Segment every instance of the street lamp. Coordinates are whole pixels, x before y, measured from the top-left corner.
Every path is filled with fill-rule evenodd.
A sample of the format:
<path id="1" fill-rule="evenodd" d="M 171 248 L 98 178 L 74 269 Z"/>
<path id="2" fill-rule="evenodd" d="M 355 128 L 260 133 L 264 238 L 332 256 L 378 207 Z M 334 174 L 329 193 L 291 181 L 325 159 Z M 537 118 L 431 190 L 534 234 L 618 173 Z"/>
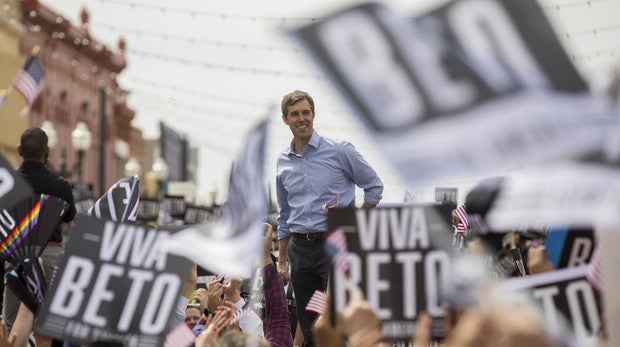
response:
<path id="1" fill-rule="evenodd" d="M 124 174 L 126 177 L 139 176 L 140 176 L 141 172 L 141 166 L 137 159 L 134 157 L 130 157 L 124 167 Z"/>
<path id="2" fill-rule="evenodd" d="M 58 138 L 57 133 L 54 127 L 52 122 L 46 120 L 42 123 L 41 130 L 43 130 L 46 134 L 48 138 L 48 147 L 50 148 L 54 148 L 58 141 Z"/>
<path id="3" fill-rule="evenodd" d="M 80 121 L 77 124 L 75 128 L 71 134 L 71 139 L 72 147 L 76 150 L 78 155 L 77 159 L 77 163 L 78 183 L 82 183 L 82 167 L 84 154 L 89 148 L 92 142 L 92 135 L 85 123 Z"/>
<path id="4" fill-rule="evenodd" d="M 167 179 L 169 174 L 169 170 L 168 166 L 165 161 L 162 157 L 157 157 L 154 162 L 152 166 L 152 170 L 158 182 L 160 192 L 165 193 L 163 187 L 164 189 L 164 183 Z"/>

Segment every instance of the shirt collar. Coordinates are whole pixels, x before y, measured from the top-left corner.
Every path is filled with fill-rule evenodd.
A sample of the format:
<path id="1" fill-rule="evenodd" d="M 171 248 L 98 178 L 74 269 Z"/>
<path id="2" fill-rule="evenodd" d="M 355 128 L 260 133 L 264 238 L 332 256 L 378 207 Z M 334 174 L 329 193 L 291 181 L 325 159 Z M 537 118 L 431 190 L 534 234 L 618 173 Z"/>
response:
<path id="1" fill-rule="evenodd" d="M 307 145 L 309 145 L 315 148 L 315 149 L 319 147 L 319 145 L 321 137 L 316 130 L 313 130 L 313 133 Z M 287 147 L 286 154 L 289 155 L 298 155 L 294 152 L 293 145 L 293 140 L 291 140 L 291 144 L 290 142 L 288 149 Z"/>

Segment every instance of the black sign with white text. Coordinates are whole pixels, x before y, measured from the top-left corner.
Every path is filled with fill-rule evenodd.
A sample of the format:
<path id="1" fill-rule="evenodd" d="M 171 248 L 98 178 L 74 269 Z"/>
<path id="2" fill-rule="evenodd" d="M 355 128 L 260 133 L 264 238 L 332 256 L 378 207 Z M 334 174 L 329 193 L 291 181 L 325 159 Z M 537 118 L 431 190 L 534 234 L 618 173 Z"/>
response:
<path id="1" fill-rule="evenodd" d="M 137 220 L 140 222 L 145 223 L 152 222 L 156 222 L 159 217 L 160 205 L 160 201 L 157 199 L 153 199 L 142 197 L 138 201 Z"/>
<path id="2" fill-rule="evenodd" d="M 607 107 L 593 96 L 567 56 L 540 7 L 536 1 L 490 0 L 463 0 L 450 2 L 433 11 L 409 20 L 378 3 L 369 3 L 342 10 L 296 30 L 293 34 L 309 51 L 330 78 L 392 163 L 412 187 L 423 186 L 460 175 L 484 173 L 557 158 L 578 157 L 600 150 L 601 141 L 606 131 L 615 121 Z M 470 136 L 482 133 L 486 136 Z"/>
<path id="3" fill-rule="evenodd" d="M 172 233 L 164 229 L 153 229 L 142 226 L 116 223 L 80 214 L 77 218 L 58 274 L 46 297 L 44 306 L 40 309 L 35 328 L 38 333 L 80 344 L 98 341 L 119 342 L 127 346 L 162 346 L 169 323 L 189 274 L 190 262 L 179 256 L 167 254 L 162 247 Z"/>
<path id="4" fill-rule="evenodd" d="M 416 316 L 423 310 L 433 317 L 432 335 L 435 339 L 442 337 L 444 332 L 444 319 L 446 304 L 445 297 L 448 287 L 451 268 L 451 248 L 450 237 L 452 230 L 448 223 L 452 205 L 409 205 L 405 206 L 381 207 L 374 209 L 329 209 L 328 226 L 330 230 L 340 227 L 346 236 L 348 251 L 349 276 L 335 270 L 331 284 L 336 310 L 341 311 L 346 305 L 348 298 L 348 289 L 359 288 L 376 311 L 382 322 L 382 330 L 385 337 L 392 341 L 409 341 L 415 329 Z"/>
<path id="5" fill-rule="evenodd" d="M 585 277 L 587 266 L 581 266 L 535 275 L 507 280 L 502 284 L 505 289 L 512 290 L 527 291 L 532 298 L 537 302 L 544 313 L 549 328 L 561 334 L 563 327 L 568 326 L 579 339 L 593 336 L 597 334 L 602 325 L 602 313 L 601 298 L 599 294 L 590 284 Z M 567 324 L 563 324 L 560 317 L 565 317 Z"/>
<path id="6" fill-rule="evenodd" d="M 8 208 L 33 194 L 33 192 L 29 184 L 16 171 L 12 169 L 11 165 L 0 153 L 0 209 Z"/>

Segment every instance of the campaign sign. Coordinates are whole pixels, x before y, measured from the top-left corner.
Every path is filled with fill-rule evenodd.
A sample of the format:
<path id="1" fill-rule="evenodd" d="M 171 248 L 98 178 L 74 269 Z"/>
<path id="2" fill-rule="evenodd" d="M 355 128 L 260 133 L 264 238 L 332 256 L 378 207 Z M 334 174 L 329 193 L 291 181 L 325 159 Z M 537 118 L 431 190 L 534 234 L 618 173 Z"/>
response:
<path id="1" fill-rule="evenodd" d="M 579 228 L 575 227 L 551 228 L 545 240 L 545 246 L 549 253 L 548 259 L 553 263 L 555 269 L 578 266 L 588 264 L 593 253 L 595 246 L 594 229 L 585 227 Z"/>
<path id="2" fill-rule="evenodd" d="M 602 325 L 602 313 L 601 298 L 599 294 L 589 283 L 586 278 L 587 266 L 580 266 L 536 275 L 510 279 L 501 284 L 507 290 L 526 291 L 537 302 L 544 313 L 549 328 L 560 333 L 567 324 L 578 338 L 586 338 L 597 334 Z M 564 322 L 562 317 L 566 318 Z"/>
<path id="3" fill-rule="evenodd" d="M 490 0 L 464 0 L 450 2 L 434 11 L 408 21 L 381 4 L 369 3 L 346 9 L 300 28 L 292 33 L 309 51 L 335 85 L 408 184 L 413 187 L 421 187 L 458 176 L 483 174 L 558 158 L 578 157 L 600 150 L 605 133 L 615 122 L 610 109 L 591 94 L 568 57 L 536 1 Z"/>
<path id="4" fill-rule="evenodd" d="M 162 346 L 171 318 L 189 274 L 190 262 L 182 257 L 167 254 L 162 247 L 172 233 L 168 230 L 147 228 L 139 225 L 119 224 L 80 214 L 73 229 L 60 270 L 48 293 L 37 317 L 35 329 L 38 333 L 78 344 L 91 343 L 96 341 L 122 343 L 126 346 Z"/>
<path id="5" fill-rule="evenodd" d="M 8 208 L 28 197 L 32 195 L 33 192 L 29 184 L 24 180 L 22 176 L 12 169 L 11 165 L 0 153 L 0 209 Z"/>
<path id="6" fill-rule="evenodd" d="M 160 203 L 158 199 L 151 199 L 143 197 L 139 199 L 138 205 L 137 216 L 137 220 L 144 223 L 157 221 L 159 217 Z"/>
<path id="7" fill-rule="evenodd" d="M 184 219 L 186 211 L 186 205 L 187 205 L 185 201 L 184 196 L 180 195 L 165 195 L 162 201 L 162 208 L 168 213 L 169 213 L 172 218 L 177 219 Z"/>
<path id="8" fill-rule="evenodd" d="M 185 211 L 184 220 L 186 224 L 203 224 L 210 221 L 215 221 L 217 218 L 217 211 L 214 207 L 210 208 L 203 206 L 197 206 L 188 204 Z"/>
<path id="9" fill-rule="evenodd" d="M 415 328 L 416 317 L 423 310 L 433 317 L 432 336 L 437 339 L 443 336 L 446 299 L 451 270 L 451 236 L 452 230 L 448 222 L 451 210 L 439 204 L 433 205 L 415 205 L 380 207 L 373 209 L 329 209 L 328 226 L 330 230 L 341 228 L 345 234 L 348 250 L 347 260 L 349 265 L 348 276 L 335 270 L 330 284 L 336 310 L 342 311 L 347 304 L 349 288 L 359 288 L 376 311 L 382 322 L 382 330 L 385 337 L 394 342 L 410 341 Z"/>

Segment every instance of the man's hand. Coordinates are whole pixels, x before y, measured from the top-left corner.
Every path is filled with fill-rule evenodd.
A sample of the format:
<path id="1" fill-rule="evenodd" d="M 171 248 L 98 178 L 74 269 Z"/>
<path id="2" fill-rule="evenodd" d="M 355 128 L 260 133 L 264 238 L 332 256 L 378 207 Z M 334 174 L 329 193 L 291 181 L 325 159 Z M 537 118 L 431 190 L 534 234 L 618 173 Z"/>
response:
<path id="1" fill-rule="evenodd" d="M 312 327 L 312 332 L 318 346 L 321 347 L 327 346 L 334 347 L 345 347 L 344 332 L 344 322 L 341 315 L 337 315 L 335 327 L 331 322 L 331 309 L 330 305 L 326 305 L 326 309 L 316 320 Z M 328 293 L 327 303 L 330 300 Z"/>
<path id="2" fill-rule="evenodd" d="M 380 320 L 368 301 L 365 300 L 363 294 L 357 290 L 350 294 L 352 295 L 347 306 L 343 312 L 343 316 L 345 321 L 346 331 L 349 336 L 351 336 L 360 330 L 367 329 L 379 329 L 380 325 Z"/>

